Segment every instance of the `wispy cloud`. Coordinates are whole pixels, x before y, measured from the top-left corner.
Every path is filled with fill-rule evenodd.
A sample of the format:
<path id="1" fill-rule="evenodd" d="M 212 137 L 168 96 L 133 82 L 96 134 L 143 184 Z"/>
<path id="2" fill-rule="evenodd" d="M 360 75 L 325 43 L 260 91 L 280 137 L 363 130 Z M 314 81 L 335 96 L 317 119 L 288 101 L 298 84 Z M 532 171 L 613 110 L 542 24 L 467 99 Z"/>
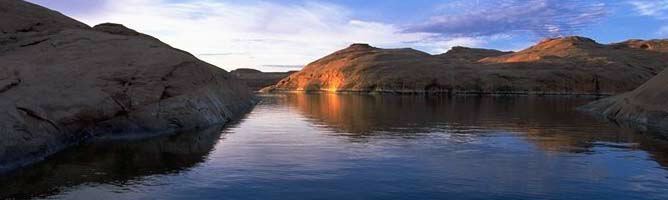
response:
<path id="1" fill-rule="evenodd" d="M 660 37 L 668 37 L 668 26 L 663 26 L 665 27 L 661 27 L 657 33 Z"/>
<path id="2" fill-rule="evenodd" d="M 204 60 L 223 68 L 230 69 L 245 67 L 259 67 L 276 64 L 295 66 L 302 65 L 353 43 L 367 43 L 382 47 L 403 47 L 410 42 L 413 47 L 433 53 L 441 53 L 455 45 L 478 45 L 483 42 L 473 37 L 438 37 L 433 33 L 403 32 L 401 27 L 391 24 L 355 19 L 347 9 L 341 6 L 318 1 L 289 4 L 265 1 L 235 3 L 223 1 L 207 0 L 174 1 L 170 0 L 117 0 L 106 2 L 105 7 L 94 12 L 74 16 L 90 25 L 106 22 L 121 23 L 137 30 L 157 37 L 173 46 L 189 51 Z M 225 53 L 227 52 L 244 52 L 242 53 Z"/>
<path id="3" fill-rule="evenodd" d="M 641 14 L 641 15 L 654 17 L 662 19 L 668 19 L 668 0 L 632 0 L 628 2 L 634 6 L 635 10 Z"/>
<path id="4" fill-rule="evenodd" d="M 550 37 L 574 34 L 588 25 L 596 22 L 607 14 L 606 4 L 597 0 L 586 1 L 574 0 L 480 0 L 476 1 L 456 1 L 443 5 L 442 9 L 445 14 L 434 16 L 426 23 L 410 26 L 405 31 L 410 32 L 419 32 L 436 33 L 451 36 L 466 36 L 470 37 L 481 36 L 491 36 L 501 34 L 514 34 L 520 32 L 524 33 L 528 32 L 540 37 Z"/>

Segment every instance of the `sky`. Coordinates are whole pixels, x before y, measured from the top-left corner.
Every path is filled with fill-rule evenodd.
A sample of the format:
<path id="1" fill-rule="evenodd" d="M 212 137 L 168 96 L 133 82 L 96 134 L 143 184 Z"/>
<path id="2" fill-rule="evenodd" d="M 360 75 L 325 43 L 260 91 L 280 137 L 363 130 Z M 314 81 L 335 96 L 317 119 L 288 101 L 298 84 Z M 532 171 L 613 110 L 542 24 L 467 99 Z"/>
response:
<path id="1" fill-rule="evenodd" d="M 403 48 L 408 47 L 434 54 L 444 53 L 454 46 L 461 46 L 518 51 L 546 38 L 574 35 L 589 37 L 601 43 L 609 43 L 632 39 L 668 38 L 668 0 L 329 0 L 162 0 L 28 0 L 34 3 L 59 11 L 91 26 L 107 22 L 119 23 L 136 30 L 158 38 L 174 47 L 188 51 L 203 60 L 227 70 L 242 68 L 254 68 L 266 71 L 280 71 L 297 70 L 312 61 L 355 43 L 366 43 L 383 48 Z"/>

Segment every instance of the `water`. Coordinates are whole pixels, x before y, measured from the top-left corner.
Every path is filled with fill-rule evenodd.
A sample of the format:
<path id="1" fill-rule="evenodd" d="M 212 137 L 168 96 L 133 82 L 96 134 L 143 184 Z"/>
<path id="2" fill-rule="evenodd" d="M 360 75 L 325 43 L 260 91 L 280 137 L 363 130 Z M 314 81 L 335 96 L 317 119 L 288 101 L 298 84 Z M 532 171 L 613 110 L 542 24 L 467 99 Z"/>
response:
<path id="1" fill-rule="evenodd" d="M 668 199 L 668 141 L 655 134 L 644 134 L 617 127 L 572 110 L 592 99 L 557 97 L 444 97 L 312 94 L 263 95 L 263 101 L 242 120 L 226 127 L 218 127 L 203 131 L 129 142 L 120 141 L 89 144 L 60 153 L 37 165 L 1 178 L 0 197 L 60 199 L 353 199 L 660 199 Z"/>

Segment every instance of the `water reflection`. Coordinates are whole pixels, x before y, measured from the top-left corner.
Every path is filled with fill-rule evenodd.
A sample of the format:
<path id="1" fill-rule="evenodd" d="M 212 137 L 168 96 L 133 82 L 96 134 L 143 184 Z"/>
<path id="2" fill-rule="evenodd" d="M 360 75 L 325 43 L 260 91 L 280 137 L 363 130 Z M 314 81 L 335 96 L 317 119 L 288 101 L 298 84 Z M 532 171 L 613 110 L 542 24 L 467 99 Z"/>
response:
<path id="1" fill-rule="evenodd" d="M 164 174 L 176 174 L 188 169 L 204 161 L 220 138 L 222 127 L 213 127 L 202 131 L 180 133 L 174 135 L 129 142 L 125 141 L 111 141 L 89 144 L 67 150 L 51 157 L 46 161 L 31 167 L 0 178 L 0 199 L 13 198 L 25 198 L 47 196 L 60 193 L 71 187 L 83 184 L 111 184 L 120 186 L 129 185 L 145 176 Z"/>
<path id="2" fill-rule="evenodd" d="M 566 199 L 571 198 L 594 199 L 668 199 L 668 143 L 657 135 L 640 133 L 614 126 L 577 112 L 574 108 L 589 101 L 585 98 L 543 97 L 446 97 L 310 94 L 263 95 L 263 100 L 243 121 L 221 130 L 217 129 L 134 142 L 113 142 L 87 145 L 63 152 L 40 164 L 0 179 L 0 199 L 7 197 L 41 197 L 57 199 L 448 199 Z"/>
<path id="3" fill-rule="evenodd" d="M 619 127 L 575 110 L 574 108 L 593 100 L 587 97 L 535 96 L 505 97 L 454 96 L 438 96 L 352 95 L 329 94 L 292 94 L 283 97 L 285 102 L 296 109 L 315 123 L 333 129 L 354 139 L 353 141 L 364 141 L 373 135 L 392 134 L 401 134 L 412 137 L 420 133 L 428 133 L 438 131 L 460 134 L 470 133 L 475 134 L 498 131 L 515 132 L 521 134 L 529 141 L 541 149 L 548 151 L 580 153 L 590 152 L 592 148 L 599 146 L 618 148 L 639 149 L 647 151 L 663 166 L 668 166 L 668 141 L 659 134 L 638 132 L 630 129 Z"/>

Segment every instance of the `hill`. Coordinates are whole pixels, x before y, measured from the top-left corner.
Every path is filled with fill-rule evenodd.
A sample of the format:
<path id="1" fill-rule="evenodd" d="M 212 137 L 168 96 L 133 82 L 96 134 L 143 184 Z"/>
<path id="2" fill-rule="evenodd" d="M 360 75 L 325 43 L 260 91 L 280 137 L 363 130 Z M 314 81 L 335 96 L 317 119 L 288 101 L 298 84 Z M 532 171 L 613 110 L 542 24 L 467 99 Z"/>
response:
<path id="1" fill-rule="evenodd" d="M 311 63 L 298 72 L 262 90 L 266 92 L 295 91 L 312 92 L 378 92 L 401 93 L 452 93 L 501 94 L 582 94 L 605 95 L 616 94 L 632 90 L 663 70 L 668 62 L 668 55 L 662 50 L 668 42 L 661 40 L 639 41 L 611 44 L 600 44 L 591 39 L 582 37 L 562 37 L 543 41 L 527 49 L 517 52 L 504 52 L 493 50 L 457 47 L 444 54 L 432 55 L 412 49 L 387 49 L 377 48 L 364 44 L 354 44 Z M 652 44 L 647 49 L 642 44 Z"/>

